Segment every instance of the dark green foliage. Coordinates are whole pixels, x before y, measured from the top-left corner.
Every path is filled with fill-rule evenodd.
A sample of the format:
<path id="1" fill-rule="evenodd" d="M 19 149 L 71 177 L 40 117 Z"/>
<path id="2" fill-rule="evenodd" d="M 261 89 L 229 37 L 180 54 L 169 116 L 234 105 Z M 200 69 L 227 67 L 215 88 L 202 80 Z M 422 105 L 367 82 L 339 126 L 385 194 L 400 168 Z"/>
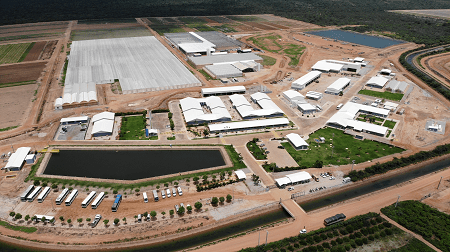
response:
<path id="1" fill-rule="evenodd" d="M 425 244 L 419 240 L 415 238 L 411 239 L 408 244 L 400 248 L 391 250 L 390 252 L 433 252 L 434 250 L 429 247 Z"/>
<path id="2" fill-rule="evenodd" d="M 362 246 L 363 244 L 363 240 L 359 238 L 358 237 L 355 241 L 355 242 L 358 246 Z"/>
<path id="3" fill-rule="evenodd" d="M 323 242 L 322 245 L 323 247 L 329 249 L 330 248 L 330 244 L 327 242 Z"/>
<path id="4" fill-rule="evenodd" d="M 332 246 L 336 246 L 337 244 L 336 240 L 333 240 L 330 242 Z"/>

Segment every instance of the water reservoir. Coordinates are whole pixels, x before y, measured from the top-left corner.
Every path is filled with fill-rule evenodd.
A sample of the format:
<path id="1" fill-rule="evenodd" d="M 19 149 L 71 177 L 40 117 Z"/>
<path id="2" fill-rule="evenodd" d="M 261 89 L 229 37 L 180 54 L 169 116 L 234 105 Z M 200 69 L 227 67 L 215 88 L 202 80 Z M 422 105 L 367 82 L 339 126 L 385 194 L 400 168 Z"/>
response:
<path id="1" fill-rule="evenodd" d="M 383 37 L 379 37 L 362 34 L 354 32 L 339 30 L 325 30 L 321 31 L 315 31 L 307 32 L 310 34 L 328 38 L 335 39 L 361 45 L 377 48 L 385 48 L 394 45 L 400 44 L 405 42 L 388 38 Z"/>

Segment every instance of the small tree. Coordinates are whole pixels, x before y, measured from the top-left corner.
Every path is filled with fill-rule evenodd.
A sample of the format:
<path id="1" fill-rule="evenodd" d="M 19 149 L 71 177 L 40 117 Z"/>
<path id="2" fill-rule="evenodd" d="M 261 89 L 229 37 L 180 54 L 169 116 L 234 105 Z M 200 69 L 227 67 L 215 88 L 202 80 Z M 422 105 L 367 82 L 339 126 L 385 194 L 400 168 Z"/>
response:
<path id="1" fill-rule="evenodd" d="M 162 211 L 164 212 L 161 212 L 161 213 L 163 216 L 164 217 L 166 213 L 167 212 Z"/>
<path id="2" fill-rule="evenodd" d="M 193 179 L 194 183 L 197 184 L 199 180 L 199 177 L 197 176 L 196 175 Z"/>
<path id="3" fill-rule="evenodd" d="M 135 188 L 135 191 L 136 193 L 141 191 L 140 190 L 138 187 L 136 190 Z"/>
<path id="4" fill-rule="evenodd" d="M 17 214 L 15 212 L 11 212 L 8 214 L 12 217 L 13 217 Z"/>
<path id="5" fill-rule="evenodd" d="M 168 187 L 170 185 L 168 183 L 164 183 L 164 187 Z"/>
<path id="6" fill-rule="evenodd" d="M 175 182 L 174 185 L 177 186 L 180 184 L 177 182 Z"/>
<path id="7" fill-rule="evenodd" d="M 33 186 L 39 186 L 40 185 L 40 181 L 38 180 L 34 180 L 33 184 L 35 185 Z"/>
<path id="8" fill-rule="evenodd" d="M 91 218 L 86 218 L 86 222 L 90 222 L 91 220 Z"/>
<path id="9" fill-rule="evenodd" d="M 47 187 L 48 183 L 47 182 L 43 182 L 42 185 L 42 187 Z"/>
<path id="10" fill-rule="evenodd" d="M 118 190 L 113 190 L 113 194 L 118 194 Z"/>
<path id="11" fill-rule="evenodd" d="M 51 188 L 54 189 L 55 189 L 59 186 L 55 183 L 53 184 L 52 184 Z"/>
<path id="12" fill-rule="evenodd" d="M 202 207 L 202 203 L 200 202 L 196 202 L 194 205 L 194 206 L 197 210 L 197 211 L 201 209 Z"/>
<path id="13" fill-rule="evenodd" d="M 22 216 L 20 213 L 16 213 L 15 217 L 13 217 L 17 220 L 19 220 L 23 217 Z"/>
<path id="14" fill-rule="evenodd" d="M 83 218 L 78 218 L 77 221 L 80 225 L 83 221 Z"/>
<path id="15" fill-rule="evenodd" d="M 252 174 L 252 179 L 255 185 L 258 185 L 259 183 L 259 176 L 258 176 L 254 174 Z"/>
<path id="16" fill-rule="evenodd" d="M 24 221 L 28 221 L 30 218 L 31 217 L 27 214 L 24 219 L 26 220 Z"/>
<path id="17" fill-rule="evenodd" d="M 232 175 L 232 171 L 228 171 L 228 176 L 231 176 Z"/>
<path id="18" fill-rule="evenodd" d="M 217 205 L 219 201 L 217 197 L 213 197 L 211 201 L 212 206 L 213 205 Z"/>
<path id="19" fill-rule="evenodd" d="M 223 180 L 224 180 L 225 176 L 225 172 L 223 170 L 220 174 L 220 179 Z"/>
<path id="20" fill-rule="evenodd" d="M 125 224 L 126 223 L 126 219 L 127 220 L 125 216 L 122 220 Z"/>
<path id="21" fill-rule="evenodd" d="M 114 221 L 114 225 L 118 225 L 119 221 L 120 221 L 119 218 L 115 218 Z"/>
<path id="22" fill-rule="evenodd" d="M 188 184 L 190 181 L 190 179 L 188 178 L 185 180 Z"/>
<path id="23" fill-rule="evenodd" d="M 185 210 L 185 209 L 182 205 L 178 210 L 177 214 L 178 213 L 180 215 L 184 214 Z"/>
<path id="24" fill-rule="evenodd" d="M 227 202 L 230 202 L 232 200 L 232 196 L 229 194 L 226 196 Z"/>
<path id="25" fill-rule="evenodd" d="M 208 136 L 209 135 L 209 131 L 205 128 L 203 132 L 204 136 Z"/>
<path id="26" fill-rule="evenodd" d="M 157 213 L 156 211 L 152 211 L 151 210 L 150 215 L 152 218 L 153 219 L 156 217 Z"/>
<path id="27" fill-rule="evenodd" d="M 59 218 L 61 222 L 64 222 L 64 218 L 65 217 L 61 216 Z"/>
<path id="28" fill-rule="evenodd" d="M 169 212 L 169 213 L 172 217 L 174 214 L 174 210 L 172 208 Z"/>
<path id="29" fill-rule="evenodd" d="M 144 212 L 143 215 L 145 217 L 147 217 L 148 216 L 148 212 Z"/>
<path id="30" fill-rule="evenodd" d="M 221 204 L 223 204 L 225 200 L 225 198 L 224 197 L 220 197 L 219 200 Z"/>
<path id="31" fill-rule="evenodd" d="M 110 222 L 108 221 L 110 220 L 106 219 L 103 221 L 105 226 L 108 226 L 106 225 Z"/>
<path id="32" fill-rule="evenodd" d="M 72 219 L 68 219 L 67 222 L 69 225 L 70 225 L 72 221 L 70 220 Z M 44 217 L 43 216 L 43 218 L 44 218 Z"/>
<path id="33" fill-rule="evenodd" d="M 136 219 L 139 217 L 136 215 L 134 217 L 136 222 Z"/>
<path id="34" fill-rule="evenodd" d="M 188 205 L 190 206 L 187 206 L 187 211 L 190 212 L 192 211 L 192 206 Z"/>
<path id="35" fill-rule="evenodd" d="M 160 186 L 158 185 L 155 187 L 158 189 L 160 189 Z"/>

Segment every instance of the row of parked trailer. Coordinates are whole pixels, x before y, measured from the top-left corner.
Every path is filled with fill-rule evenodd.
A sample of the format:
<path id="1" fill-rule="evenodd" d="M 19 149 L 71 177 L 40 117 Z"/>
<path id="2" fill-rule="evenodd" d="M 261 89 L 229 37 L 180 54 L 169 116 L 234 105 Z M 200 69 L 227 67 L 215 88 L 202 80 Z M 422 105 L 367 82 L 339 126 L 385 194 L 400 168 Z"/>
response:
<path id="1" fill-rule="evenodd" d="M 172 188 L 172 193 L 171 193 L 170 189 L 162 190 L 161 191 L 161 195 L 162 199 L 166 198 L 166 192 L 167 194 L 167 198 L 170 198 L 172 194 L 173 196 L 174 198 L 177 194 L 177 191 L 179 196 L 182 196 L 183 194 L 181 187 L 176 187 L 178 188 Z M 154 199 L 155 202 L 159 201 L 159 195 L 157 191 L 158 190 L 152 190 Z M 148 199 L 147 194 L 145 191 L 143 194 L 144 202 L 147 203 L 148 203 Z"/>
<path id="2" fill-rule="evenodd" d="M 22 193 L 21 198 L 22 201 L 27 201 L 31 202 L 35 199 L 39 192 L 41 192 L 38 198 L 39 203 L 43 202 L 49 193 L 51 189 L 50 187 L 45 187 L 41 193 L 42 187 L 40 186 L 35 186 L 31 185 Z M 76 189 L 72 190 L 69 195 L 69 189 L 65 188 L 59 195 L 54 202 L 58 205 L 60 205 L 64 202 L 66 206 L 70 206 L 78 195 L 78 190 Z M 91 201 L 93 200 L 91 205 L 92 209 L 96 209 L 98 207 L 105 197 L 105 193 L 101 192 L 97 195 L 97 191 L 92 191 L 83 201 L 81 205 L 84 208 L 88 207 Z M 113 204 L 112 209 L 113 212 L 116 212 L 119 206 L 122 199 L 122 195 L 118 194 Z M 94 197 L 97 196 L 94 201 Z"/>

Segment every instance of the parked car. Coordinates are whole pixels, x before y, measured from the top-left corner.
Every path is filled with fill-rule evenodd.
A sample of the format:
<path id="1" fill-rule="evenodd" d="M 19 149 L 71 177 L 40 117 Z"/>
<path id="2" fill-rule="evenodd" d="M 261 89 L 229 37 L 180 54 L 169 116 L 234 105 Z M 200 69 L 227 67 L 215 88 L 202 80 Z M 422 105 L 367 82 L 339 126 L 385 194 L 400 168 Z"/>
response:
<path id="1" fill-rule="evenodd" d="M 175 192 L 177 192 L 176 188 L 173 188 L 172 191 L 174 197 L 178 194 Z"/>
<path id="2" fill-rule="evenodd" d="M 171 195 L 170 189 L 168 189 L 166 190 L 167 196 L 168 199 L 169 197 L 170 199 Z"/>
<path id="3" fill-rule="evenodd" d="M 307 232 L 307 230 L 306 229 L 302 229 L 301 231 L 300 229 L 300 234 L 306 234 Z"/>
<path id="4" fill-rule="evenodd" d="M 176 211 L 177 213 L 179 210 L 179 206 L 177 205 L 174 206 Z"/>
<path id="5" fill-rule="evenodd" d="M 335 180 L 335 177 L 331 176 L 333 177 L 328 178 L 331 180 Z"/>
<path id="6" fill-rule="evenodd" d="M 162 189 L 161 194 L 162 198 L 165 199 L 166 195 L 165 196 L 165 191 L 163 190 Z"/>
<path id="7" fill-rule="evenodd" d="M 181 187 L 178 187 L 177 189 L 178 191 L 178 193 L 181 197 L 183 194 Z"/>
<path id="8" fill-rule="evenodd" d="M 288 191 L 290 191 L 294 190 L 294 187 L 290 187 L 289 186 Z"/>
<path id="9" fill-rule="evenodd" d="M 93 228 L 98 224 L 102 217 L 100 214 L 96 214 L 98 215 L 95 215 L 95 217 L 91 225 L 92 229 Z"/>

